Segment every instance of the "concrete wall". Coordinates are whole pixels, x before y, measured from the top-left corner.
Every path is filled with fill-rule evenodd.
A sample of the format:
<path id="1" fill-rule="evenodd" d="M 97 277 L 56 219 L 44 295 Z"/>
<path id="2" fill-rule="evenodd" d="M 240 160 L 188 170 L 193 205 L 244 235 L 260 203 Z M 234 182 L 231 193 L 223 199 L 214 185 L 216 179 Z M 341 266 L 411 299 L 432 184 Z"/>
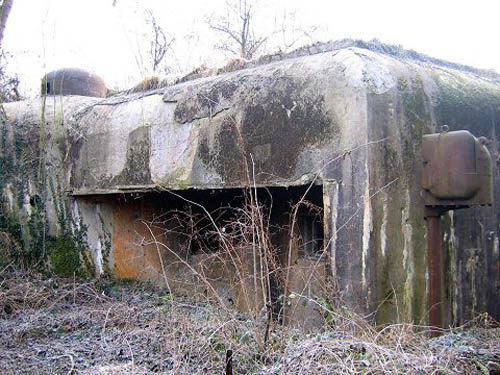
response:
<path id="1" fill-rule="evenodd" d="M 4 105 L 9 121 L 2 125 L 2 159 L 11 166 L 2 185 L 4 204 L 24 222 L 31 218 L 29 198 L 38 193 L 44 205 L 42 221 L 47 218 L 48 234 L 56 235 L 62 222 L 68 222 L 73 230 L 85 227 L 87 245 L 98 273 L 108 270 L 119 275 L 159 280 L 157 250 L 136 245 L 137 221 L 156 211 L 145 202 L 120 203 L 114 195 L 130 197 L 158 189 L 206 189 L 227 187 L 303 185 L 315 180 L 325 187 L 324 202 L 329 251 L 327 265 L 338 289 L 336 296 L 362 314 L 377 311 L 376 322 L 405 321 L 425 323 L 427 287 L 425 225 L 420 189 L 421 157 L 420 148 L 421 136 L 447 123 L 451 129 L 468 129 L 475 135 L 489 137 L 495 172 L 495 197 L 499 195 L 498 150 L 497 130 L 500 125 L 500 77 L 470 69 L 465 71 L 445 65 L 400 58 L 359 48 L 349 48 L 285 60 L 213 77 L 203 78 L 152 92 L 102 99 L 75 97 L 56 97 Z M 478 208 L 451 213 L 443 219 L 447 286 L 447 323 L 458 323 L 484 310 L 499 319 L 500 258 L 498 247 L 498 207 Z M 103 243 L 109 244 L 108 260 L 103 255 Z M 171 262 L 165 252 L 166 267 Z"/>

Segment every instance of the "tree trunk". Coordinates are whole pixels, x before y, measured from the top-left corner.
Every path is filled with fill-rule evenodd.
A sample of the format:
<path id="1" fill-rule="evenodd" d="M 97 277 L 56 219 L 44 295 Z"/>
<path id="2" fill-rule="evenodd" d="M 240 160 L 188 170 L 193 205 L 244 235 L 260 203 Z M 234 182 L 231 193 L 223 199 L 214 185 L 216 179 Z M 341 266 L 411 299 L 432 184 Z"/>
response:
<path id="1" fill-rule="evenodd" d="M 6 25 L 9 14 L 14 0 L 3 0 L 3 1 L 0 7 L 0 47 L 2 44 L 3 38 Z"/>

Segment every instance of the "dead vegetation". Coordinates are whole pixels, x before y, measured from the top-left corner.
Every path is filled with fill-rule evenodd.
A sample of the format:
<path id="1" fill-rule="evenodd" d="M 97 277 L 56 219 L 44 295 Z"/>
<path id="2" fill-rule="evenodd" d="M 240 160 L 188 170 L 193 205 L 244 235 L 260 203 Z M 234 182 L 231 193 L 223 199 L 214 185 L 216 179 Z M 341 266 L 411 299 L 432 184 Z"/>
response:
<path id="1" fill-rule="evenodd" d="M 385 44 L 376 39 L 368 41 L 353 39 L 343 39 L 327 42 L 318 42 L 298 48 L 292 51 L 284 53 L 280 51 L 262 56 L 258 58 L 251 60 L 236 58 L 230 60 L 223 66 L 219 68 L 210 68 L 205 65 L 199 67 L 170 83 L 163 81 L 156 85 L 151 85 L 148 78 L 133 88 L 131 92 L 140 92 L 152 89 L 165 87 L 201 78 L 221 75 L 231 72 L 254 67 L 284 60 L 307 56 L 349 48 L 359 48 L 390 56 L 403 61 L 408 61 L 426 65 L 433 64 L 439 67 L 461 71 L 474 74 L 496 82 L 500 81 L 500 75 L 494 71 L 475 68 L 442 60 L 425 55 L 412 50 L 405 49 L 400 45 Z"/>
<path id="2" fill-rule="evenodd" d="M 144 92 L 157 89 L 159 88 L 166 87 L 167 85 L 164 81 L 160 81 L 160 80 L 157 76 L 153 76 L 144 79 L 135 86 L 127 91 L 127 93 L 131 93 Z"/>
<path id="3" fill-rule="evenodd" d="M 49 278 L 30 272 L 23 272 L 9 267 L 0 273 L 0 373 L 5 374 L 123 374 L 127 373 L 202 374 L 224 373 L 225 350 L 233 349 L 233 369 L 235 374 L 328 374 L 335 373 L 358 374 L 398 373 L 403 374 L 497 374 L 500 370 L 500 328 L 485 314 L 465 326 L 443 331 L 443 336 L 429 340 L 425 328 L 404 324 L 393 325 L 377 329 L 364 320 L 342 309 L 332 312 L 335 318 L 323 327 L 307 334 L 296 328 L 277 326 L 264 350 L 256 342 L 255 332 L 261 329 L 249 316 L 193 301 L 185 297 L 172 295 L 165 289 L 139 282 L 84 281 L 71 279 Z"/>
<path id="4" fill-rule="evenodd" d="M 343 305 L 341 296 L 329 298 L 301 296 L 288 288 L 291 255 L 297 244 L 294 230 L 301 205 L 320 214 L 321 209 L 305 199 L 306 193 L 299 196 L 299 202 L 291 207 L 284 261 L 270 239 L 269 205 L 263 203 L 264 192 L 251 183 L 252 191 L 242 197 L 244 204 L 231 209 L 227 217 L 220 208 L 210 212 L 204 206 L 180 197 L 199 211 L 184 210 L 143 222 L 151 231 L 153 244 L 161 251 L 172 251 L 211 293 L 196 299 L 170 293 L 167 273 L 163 271 L 165 283 L 163 287 L 145 283 L 101 279 L 90 281 L 43 276 L 32 271 L 20 271 L 11 264 L 0 270 L 0 374 L 143 374 L 152 373 L 175 374 L 224 374 L 226 354 L 231 350 L 233 359 L 232 368 L 235 374 L 413 374 L 500 374 L 500 330 L 498 324 L 486 315 L 481 315 L 465 326 L 444 330 L 439 338 L 429 338 L 429 327 L 404 324 L 375 327 L 367 317 L 358 316 Z M 248 312 L 243 314 L 230 307 L 214 287 L 208 273 L 182 259 L 181 252 L 168 249 L 167 236 L 181 234 L 185 236 L 186 247 L 228 263 L 236 272 Z M 307 330 L 281 323 L 287 320 L 285 315 L 298 300 L 313 304 L 325 321 L 322 326 Z M 272 296 L 272 285 L 280 285 L 281 297 Z M 163 222 L 168 217 L 175 219 L 175 226 Z M 253 171 L 246 171 L 250 182 L 254 181 Z M 158 238 L 152 233 L 164 232 Z M 250 272 L 245 259 L 250 259 Z M 194 240 L 198 242 L 195 247 L 190 246 Z M 334 296 L 327 291 L 323 296 Z"/>
<path id="5" fill-rule="evenodd" d="M 243 204 L 235 207 L 210 211 L 204 206 L 172 192 L 167 192 L 190 204 L 190 210 L 175 211 L 143 223 L 150 229 L 152 243 L 160 252 L 167 251 L 178 257 L 178 261 L 197 276 L 197 281 L 209 291 L 203 299 L 171 294 L 168 275 L 163 268 L 164 286 L 129 281 L 97 280 L 90 281 L 44 276 L 31 270 L 22 271 L 11 264 L 0 270 L 0 374 L 141 374 L 152 373 L 175 374 L 219 374 L 224 372 L 227 352 L 231 349 L 233 374 L 379 374 L 383 373 L 406 374 L 500 374 L 500 328 L 488 315 L 479 316 L 467 325 L 443 331 L 441 337 L 429 339 L 430 327 L 402 324 L 374 327 L 368 317 L 359 316 L 346 308 L 341 297 L 328 290 L 319 295 L 330 297 L 306 296 L 289 289 L 292 253 L 297 250 L 296 227 L 298 213 L 302 206 L 320 216 L 322 209 L 306 199 L 307 192 L 314 187 L 314 181 L 291 203 L 289 221 L 285 226 L 285 247 L 280 250 L 271 241 L 270 207 L 277 202 L 270 198 L 271 204 L 262 199 L 267 191 L 257 189 L 253 169 L 245 170 L 250 187 L 242 196 Z M 198 253 L 219 259 L 234 268 L 248 312 L 243 314 L 230 307 L 212 284 L 213 280 L 199 267 L 193 266 L 181 256 L 182 251 L 168 249 L 168 236 L 187 235 L 186 244 L 197 241 L 195 248 Z M 284 323 L 298 301 L 313 304 L 316 311 L 323 315 L 324 324 L 307 330 Z M 327 253 L 327 244 L 322 244 L 316 266 Z M 167 217 L 175 219 L 176 226 L 164 223 Z M 281 296 L 273 295 L 272 288 L 277 286 Z M 394 180 L 377 191 L 371 197 L 394 182 Z M 194 249 L 188 244 L 185 250 Z"/>
<path id="6" fill-rule="evenodd" d="M 210 68 L 204 64 L 194 69 L 185 75 L 176 79 L 171 82 L 167 78 L 161 79 L 157 76 L 153 76 L 145 78 L 130 89 L 120 92 L 108 90 L 106 97 L 110 97 L 125 93 L 126 94 L 140 93 L 165 88 L 177 84 L 190 81 L 201 78 L 221 75 L 227 73 L 244 69 L 249 65 L 249 61 L 243 59 L 235 58 L 230 60 L 223 66 L 219 68 Z"/>

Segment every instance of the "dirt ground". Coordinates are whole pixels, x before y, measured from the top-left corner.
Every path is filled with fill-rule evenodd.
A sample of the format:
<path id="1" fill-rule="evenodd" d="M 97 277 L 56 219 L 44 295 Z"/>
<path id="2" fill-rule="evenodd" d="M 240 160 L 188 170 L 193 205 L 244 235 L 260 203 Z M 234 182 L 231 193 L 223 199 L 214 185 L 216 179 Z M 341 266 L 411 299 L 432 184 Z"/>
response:
<path id="1" fill-rule="evenodd" d="M 306 334 L 300 330 L 276 325 L 264 344 L 262 340 L 263 325 L 240 313 L 220 308 L 207 302 L 200 303 L 181 296 L 172 296 L 162 289 L 145 283 L 106 281 L 85 281 L 43 277 L 35 273 L 5 269 L 0 272 L 0 374 L 220 374 L 225 373 L 225 356 L 228 349 L 233 350 L 233 370 L 235 374 L 383 374 L 500 374 L 500 328 L 488 316 L 481 316 L 466 326 L 446 331 L 439 337 L 430 339 L 424 328 L 403 324 L 375 328 L 365 321 L 342 311 L 336 312 L 330 323 L 316 332 Z"/>

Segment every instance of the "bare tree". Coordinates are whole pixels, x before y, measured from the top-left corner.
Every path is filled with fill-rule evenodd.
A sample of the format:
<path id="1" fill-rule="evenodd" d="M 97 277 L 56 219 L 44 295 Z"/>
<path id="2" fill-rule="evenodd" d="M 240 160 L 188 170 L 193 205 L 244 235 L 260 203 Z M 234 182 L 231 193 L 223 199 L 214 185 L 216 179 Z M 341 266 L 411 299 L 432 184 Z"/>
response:
<path id="1" fill-rule="evenodd" d="M 255 31 L 255 10 L 256 0 L 227 0 L 224 15 L 210 17 L 206 21 L 209 27 L 222 35 L 223 39 L 215 45 L 216 48 L 233 54 L 246 59 L 252 59 L 265 43 L 268 39 L 275 31 L 265 34 L 260 34 Z"/>
<path id="2" fill-rule="evenodd" d="M 4 32 L 9 14 L 13 4 L 13 0 L 3 0 L 0 6 L 0 45 L 1 45 L 3 38 Z"/>
<path id="3" fill-rule="evenodd" d="M 20 100 L 21 96 L 19 93 L 18 88 L 20 83 L 18 77 L 9 75 L 5 71 L 5 63 L 7 58 L 7 54 L 2 47 L 2 43 L 5 29 L 8 17 L 13 4 L 13 0 L 3 0 L 0 6 L 0 103 L 4 102 Z"/>
<path id="4" fill-rule="evenodd" d="M 285 53 L 291 49 L 314 40 L 319 27 L 305 24 L 296 10 L 290 11 L 281 6 L 271 7 L 271 14 L 267 10 L 264 17 L 259 14 L 259 0 L 226 0 L 226 4 L 223 14 L 215 15 L 205 20 L 208 26 L 222 37 L 215 45 L 216 48 L 248 60 L 263 52 L 264 46 L 270 47 Z"/>
<path id="5" fill-rule="evenodd" d="M 316 25 L 304 25 L 301 21 L 296 10 L 289 11 L 283 10 L 282 16 L 280 17 L 277 30 L 281 40 L 279 42 L 279 49 L 284 52 L 286 52 L 293 48 L 297 48 L 297 45 L 309 42 L 310 43 L 316 40 L 316 34 L 319 29 Z"/>
<path id="6" fill-rule="evenodd" d="M 152 38 L 151 38 L 149 54 L 151 58 L 152 66 L 152 73 L 156 72 L 159 66 L 164 59 L 167 52 L 171 47 L 176 38 L 172 37 L 167 37 L 164 30 L 158 23 L 151 10 L 147 10 L 146 13 L 148 18 L 148 22 L 151 26 Z"/>

